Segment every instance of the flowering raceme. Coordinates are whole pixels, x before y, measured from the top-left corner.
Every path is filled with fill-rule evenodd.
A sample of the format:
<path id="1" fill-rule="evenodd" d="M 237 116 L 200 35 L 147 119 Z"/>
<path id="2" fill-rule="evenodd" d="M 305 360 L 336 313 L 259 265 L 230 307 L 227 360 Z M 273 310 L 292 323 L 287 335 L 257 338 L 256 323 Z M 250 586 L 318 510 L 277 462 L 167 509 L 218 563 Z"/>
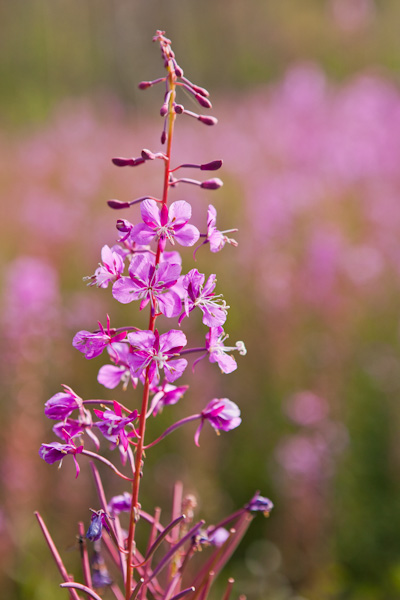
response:
<path id="1" fill-rule="evenodd" d="M 194 269 L 182 274 L 182 259 L 177 251 L 166 251 L 167 243 L 173 246 L 191 247 L 204 238 L 196 250 L 208 243 L 211 252 L 219 252 L 227 243 L 237 247 L 237 242 L 216 228 L 216 209 L 209 204 L 207 216 L 207 231 L 202 234 L 192 222 L 192 208 L 184 199 L 169 203 L 169 189 L 185 184 L 196 185 L 205 190 L 217 190 L 223 183 L 218 177 L 200 181 L 175 175 L 181 169 L 218 170 L 222 165 L 221 159 L 198 165 L 186 163 L 171 168 L 171 150 L 176 117 L 187 114 L 207 126 L 216 125 L 216 119 L 188 111 L 175 101 L 177 92 L 181 86 L 204 108 L 211 108 L 208 91 L 188 81 L 177 63 L 169 40 L 159 30 L 154 39 L 159 43 L 167 75 L 152 82 L 142 82 L 139 87 L 144 90 L 162 81 L 167 88 L 160 114 L 165 118 L 160 144 L 167 146 L 164 153 L 143 149 L 139 158 L 113 158 L 116 167 L 135 167 L 157 159 L 163 163 L 163 197 L 145 196 L 129 202 L 110 200 L 108 205 L 116 211 L 140 204 L 140 222 L 132 223 L 126 219 L 117 220 L 117 230 L 121 235 L 114 246 L 102 245 L 101 262 L 93 275 L 85 279 L 100 288 L 112 287 L 112 297 L 123 305 L 139 300 L 139 310 L 148 309 L 148 328 L 143 330 L 133 325 L 113 329 L 107 314 L 107 326 L 90 331 L 81 330 L 73 338 L 73 346 L 88 359 L 94 359 L 107 350 L 111 364 L 103 364 L 98 373 L 98 382 L 108 389 L 116 389 L 122 382 L 122 392 L 129 392 L 127 401 L 83 399 L 67 386 L 44 404 L 46 417 L 60 421 L 52 429 L 66 443 L 54 442 L 42 445 L 38 454 L 49 464 L 60 462 L 67 454 L 73 457 L 78 475 L 77 454 L 90 458 L 100 505 L 93 513 L 83 544 L 82 559 L 85 584 L 75 583 L 69 577 L 39 514 L 38 519 L 64 580 L 63 587 L 68 587 L 72 598 L 77 600 L 77 589 L 98 600 L 99 596 L 92 589 L 98 585 L 111 587 L 117 599 L 147 598 L 147 592 L 156 600 L 186 597 L 206 599 L 213 576 L 220 571 L 250 523 L 254 501 L 223 520 L 222 524 L 204 529 L 204 520 L 193 524 L 193 500 L 180 494 L 181 484 L 175 484 L 172 521 L 163 527 L 158 516 L 142 510 L 139 493 L 146 452 L 178 428 L 200 420 L 194 439 L 196 446 L 206 420 L 217 433 L 232 431 L 241 424 L 241 411 L 229 398 L 211 399 L 200 413 L 191 414 L 173 423 L 156 439 L 149 443 L 145 441 L 150 416 L 156 417 L 167 406 L 172 407 L 185 396 L 185 403 L 189 386 L 184 383 L 172 385 L 185 374 L 189 354 L 198 354 L 218 364 L 223 373 L 229 373 L 237 368 L 236 360 L 228 353 L 237 349 L 242 356 L 247 352 L 242 341 L 231 347 L 223 345 L 228 336 L 222 327 L 226 322 L 229 308 L 221 294 L 215 295 L 216 274 L 206 275 Z M 184 330 L 165 326 L 165 319 L 175 319 L 175 328 L 197 308 L 201 310 L 203 323 L 208 329 L 205 335 L 205 347 L 191 347 Z M 188 560 L 200 545 L 215 547 L 210 557 L 198 570 L 191 585 L 182 590 L 183 571 Z M 94 460 L 131 485 L 131 490 L 118 495 L 106 494 Z M 135 542 L 136 524 L 140 517 L 151 523 L 152 531 L 146 552 L 140 552 Z M 100 552 L 104 541 L 121 570 L 120 580 L 113 583 Z M 123 472 L 102 454 L 100 437 L 111 443 L 111 451 L 119 449 Z M 167 544 L 164 554 L 154 566 L 150 563 L 155 551 L 161 544 Z M 121 527 L 118 516 L 125 511 L 129 516 L 127 532 Z M 168 574 L 162 581 L 157 579 L 158 574 L 168 564 Z M 93 543 L 93 559 L 89 562 L 87 541 Z M 265 514 L 272 508 L 272 503 L 262 500 Z M 94 444 L 96 452 L 86 448 L 88 438 Z M 141 388 L 141 400 L 135 398 Z M 231 523 L 230 532 L 223 526 Z"/>

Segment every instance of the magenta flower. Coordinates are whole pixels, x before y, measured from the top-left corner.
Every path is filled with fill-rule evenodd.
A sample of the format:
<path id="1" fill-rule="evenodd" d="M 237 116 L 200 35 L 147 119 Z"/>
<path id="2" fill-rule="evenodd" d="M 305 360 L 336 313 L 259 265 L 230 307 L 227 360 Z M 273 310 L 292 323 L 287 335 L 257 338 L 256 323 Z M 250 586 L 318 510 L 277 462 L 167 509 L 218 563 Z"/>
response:
<path id="1" fill-rule="evenodd" d="M 83 449 L 83 445 L 76 447 L 71 438 L 68 444 L 62 444 L 58 442 L 53 442 L 49 444 L 42 444 L 39 450 L 39 454 L 41 458 L 47 462 L 48 464 L 52 464 L 60 460 L 60 467 L 63 459 L 68 454 L 72 455 L 75 463 L 76 471 L 76 477 L 78 477 L 80 470 L 80 468 L 76 458 L 76 454 L 81 453 Z"/>
<path id="2" fill-rule="evenodd" d="M 114 411 L 107 409 L 103 412 L 94 408 L 93 412 L 102 420 L 92 424 L 97 427 L 98 427 L 105 438 L 113 443 L 116 446 L 121 444 L 125 452 L 127 451 L 129 443 L 129 438 L 138 435 L 134 428 L 130 433 L 126 434 L 125 427 L 132 424 L 138 418 L 138 411 L 136 410 L 130 413 L 127 417 L 123 417 L 121 407 L 115 400 L 114 402 Z"/>
<path id="3" fill-rule="evenodd" d="M 165 249 L 167 239 L 171 244 L 175 244 L 175 241 L 184 246 L 191 246 L 198 241 L 200 234 L 196 227 L 188 223 L 191 217 L 191 206 L 185 200 L 177 201 L 172 203 L 169 208 L 164 203 L 160 211 L 157 205 L 157 202 L 153 200 L 146 200 L 141 203 L 141 212 L 143 223 L 133 227 L 130 234 L 131 238 L 136 242 L 144 245 L 148 244 L 155 238 L 159 239 L 161 250 Z"/>
<path id="4" fill-rule="evenodd" d="M 159 336 L 157 329 L 154 333 L 149 330 L 128 333 L 128 340 L 132 347 L 132 352 L 129 356 L 129 362 L 133 375 L 140 376 L 145 368 L 149 368 L 149 381 L 151 382 L 156 375 L 159 379 L 159 370 L 164 369 L 166 379 L 171 383 L 181 376 L 187 365 L 186 359 L 176 359 L 182 349 L 187 343 L 187 339 L 183 332 L 176 330 L 172 330 Z"/>
<path id="5" fill-rule="evenodd" d="M 156 266 L 153 263 L 147 256 L 141 254 L 133 257 L 129 267 L 129 273 L 130 277 L 123 277 L 114 283 L 113 288 L 113 297 L 120 302 L 125 304 L 135 300 L 141 300 L 140 310 L 146 307 L 150 301 L 154 313 L 159 311 L 168 318 L 180 315 L 182 305 L 181 300 L 177 293 L 169 289 L 176 284 L 180 275 L 181 267 L 177 264 L 172 264 L 166 261 Z"/>
<path id="6" fill-rule="evenodd" d="M 101 258 L 103 264 L 99 263 L 99 267 L 95 271 L 94 275 L 84 279 L 89 280 L 88 285 L 96 285 L 102 288 L 107 288 L 109 283 L 116 281 L 121 275 L 124 269 L 124 262 L 120 253 L 115 251 L 107 245 L 104 245 L 101 251 Z"/>
<path id="7" fill-rule="evenodd" d="M 219 430 L 228 431 L 239 426 L 241 422 L 240 411 L 238 406 L 227 398 L 220 399 L 212 399 L 201 413 L 201 422 L 195 434 L 195 442 L 198 447 L 199 445 L 199 437 L 205 421 L 207 420 L 216 431 L 218 434 Z"/>
<path id="8" fill-rule="evenodd" d="M 129 492 L 124 492 L 123 494 L 112 497 L 107 507 L 110 513 L 117 515 L 122 512 L 129 512 L 131 507 L 132 496 Z"/>
<path id="9" fill-rule="evenodd" d="M 233 229 L 224 231 L 221 231 L 216 228 L 216 220 L 217 212 L 213 205 L 209 205 L 208 209 L 207 218 L 207 236 L 206 240 L 210 243 L 210 248 L 211 252 L 217 252 L 221 250 L 227 242 L 228 243 L 236 247 L 238 244 L 235 240 L 224 235 L 231 232 L 237 231 L 237 229 Z"/>
<path id="10" fill-rule="evenodd" d="M 92 422 L 92 417 L 90 412 L 82 408 L 77 419 L 68 418 L 58 423 L 53 426 L 53 431 L 57 436 L 63 440 L 69 441 L 73 438 L 86 433 L 91 439 L 98 450 L 100 446 L 99 440 L 92 430 L 93 423 Z"/>
<path id="11" fill-rule="evenodd" d="M 246 349 L 244 343 L 241 341 L 236 342 L 236 346 L 230 347 L 224 345 L 224 341 L 229 337 L 224 331 L 222 327 L 218 326 L 219 327 L 211 327 L 209 332 L 206 335 L 206 348 L 209 354 L 209 359 L 211 363 L 217 363 L 219 366 L 222 372 L 227 374 L 233 372 L 237 367 L 236 360 L 230 355 L 225 353 L 236 350 L 242 355 L 246 355 Z"/>
<path id="12" fill-rule="evenodd" d="M 123 389 L 126 390 L 130 380 L 134 388 L 136 387 L 138 379 L 132 376 L 130 371 L 128 359 L 130 352 L 130 346 L 126 343 L 121 342 L 119 343 L 113 343 L 112 349 L 108 346 L 108 350 L 111 360 L 116 363 L 113 365 L 103 365 L 99 370 L 97 378 L 98 382 L 109 389 L 113 389 L 118 386 L 122 381 L 123 385 Z"/>
<path id="13" fill-rule="evenodd" d="M 107 330 L 104 330 L 103 326 L 99 322 L 100 331 L 94 333 L 84 330 L 80 331 L 74 336 L 72 344 L 77 349 L 85 355 L 87 359 L 91 359 L 100 355 L 107 346 L 123 340 L 126 336 L 126 332 L 123 331 L 113 335 L 111 333 L 109 319 L 107 315 Z"/>
<path id="14" fill-rule="evenodd" d="M 147 416 L 152 414 L 155 416 L 159 413 L 161 413 L 165 405 L 174 405 L 182 398 L 189 386 L 186 385 L 178 387 L 171 384 L 164 380 L 163 384 L 159 386 L 152 386 L 151 391 L 154 394 Z"/>
<path id="15" fill-rule="evenodd" d="M 59 420 L 63 420 L 70 416 L 71 413 L 76 409 L 82 407 L 82 400 L 70 387 L 63 385 L 65 391 L 56 394 L 49 399 L 45 404 L 45 415 L 50 419 Z"/>
<path id="16" fill-rule="evenodd" d="M 180 317 L 179 324 L 196 306 L 200 308 L 203 313 L 203 323 L 210 327 L 222 325 L 226 322 L 228 307 L 220 294 L 216 296 L 213 292 L 216 284 L 216 275 L 212 273 L 204 286 L 205 274 L 199 273 L 197 269 L 192 269 L 182 280 L 182 284 L 187 293 L 184 299 L 184 311 Z"/>
<path id="17" fill-rule="evenodd" d="M 54 433 L 60 438 L 67 441 L 79 435 L 82 435 L 86 426 L 80 420 L 68 418 L 67 419 L 56 424 L 52 428 Z"/>

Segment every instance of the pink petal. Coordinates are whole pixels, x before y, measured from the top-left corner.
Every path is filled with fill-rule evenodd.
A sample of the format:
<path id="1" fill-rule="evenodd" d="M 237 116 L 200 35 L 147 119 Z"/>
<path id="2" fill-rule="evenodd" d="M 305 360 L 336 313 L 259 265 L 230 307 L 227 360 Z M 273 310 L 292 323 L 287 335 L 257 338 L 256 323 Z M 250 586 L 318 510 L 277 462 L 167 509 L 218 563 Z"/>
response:
<path id="1" fill-rule="evenodd" d="M 169 221 L 170 225 L 187 223 L 190 220 L 192 213 L 191 205 L 182 199 L 181 201 L 177 201 L 172 203 L 169 208 Z"/>
<path id="2" fill-rule="evenodd" d="M 146 200 L 141 203 L 141 214 L 143 222 L 149 227 L 153 229 L 159 228 L 161 226 L 160 217 L 160 212 L 157 203 L 153 200 Z"/>

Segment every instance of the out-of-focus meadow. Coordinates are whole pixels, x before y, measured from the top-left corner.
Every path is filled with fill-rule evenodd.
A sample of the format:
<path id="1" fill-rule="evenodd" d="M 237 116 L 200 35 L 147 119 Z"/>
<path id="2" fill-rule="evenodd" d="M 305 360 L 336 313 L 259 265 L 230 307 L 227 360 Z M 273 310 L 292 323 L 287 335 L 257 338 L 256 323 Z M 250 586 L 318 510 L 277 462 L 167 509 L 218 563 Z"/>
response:
<path id="1" fill-rule="evenodd" d="M 162 28 L 173 39 L 176 56 L 190 79 L 210 89 L 219 125 L 211 129 L 180 118 L 175 141 L 175 159 L 199 163 L 222 157 L 224 187 L 216 192 L 193 193 L 191 187 L 174 190 L 174 198 L 191 201 L 200 230 L 205 230 L 205 212 L 210 201 L 216 206 L 221 229 L 239 226 L 239 248 L 227 247 L 217 256 L 204 247 L 197 254 L 197 269 L 218 274 L 218 286 L 231 306 L 226 329 L 232 341 L 243 339 L 249 352 L 233 375 L 221 375 L 215 365 L 203 363 L 183 383 L 195 383 L 184 399 L 153 422 L 157 432 L 215 397 L 227 396 L 242 408 L 242 427 L 218 437 L 205 430 L 200 450 L 193 446 L 193 430 L 177 432 L 148 457 L 143 484 L 143 508 L 160 505 L 168 512 L 172 485 L 177 474 L 199 501 L 199 514 L 213 522 L 249 499 L 257 488 L 277 506 L 268 520 L 258 517 L 225 573 L 236 577 L 235 591 L 245 593 L 249 600 L 392 599 L 400 596 L 400 93 L 398 68 L 400 64 L 400 5 L 397 0 L 206 0 L 88 1 L 0 1 L 0 114 L 1 363 L 1 424 L 0 553 L 2 598 L 44 600 L 67 597 L 59 588 L 57 572 L 32 514 L 40 508 L 71 570 L 78 562 L 75 521 L 89 521 L 89 508 L 96 508 L 95 491 L 87 467 L 75 481 L 73 465 L 66 461 L 60 472 L 38 458 L 39 444 L 55 440 L 42 406 L 65 382 L 84 398 L 108 397 L 95 378 L 103 359 L 88 361 L 71 347 L 72 336 L 80 329 L 92 329 L 110 313 L 113 325 L 137 324 L 137 306 L 119 307 L 109 291 L 86 287 L 81 277 L 94 273 L 102 245 L 116 242 L 115 218 L 136 219 L 135 209 L 115 214 L 105 204 L 110 197 L 126 201 L 145 194 L 160 194 L 161 178 L 157 163 L 120 171 L 111 165 L 111 156 L 138 156 L 144 146 L 157 151 L 162 124 L 159 116 L 160 90 L 137 91 L 137 81 L 160 76 L 159 50 L 150 43 L 155 29 Z M 192 334 L 202 341 L 201 324 Z"/>

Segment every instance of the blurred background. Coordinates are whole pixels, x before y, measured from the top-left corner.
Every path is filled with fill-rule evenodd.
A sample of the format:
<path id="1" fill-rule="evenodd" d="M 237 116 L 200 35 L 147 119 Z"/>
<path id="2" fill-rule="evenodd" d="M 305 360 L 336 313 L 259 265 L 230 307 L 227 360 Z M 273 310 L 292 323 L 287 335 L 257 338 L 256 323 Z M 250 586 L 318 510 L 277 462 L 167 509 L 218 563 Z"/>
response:
<path id="1" fill-rule="evenodd" d="M 222 190 L 195 194 L 191 188 L 177 188 L 173 198 L 191 201 L 199 228 L 204 231 L 208 203 L 216 205 L 220 229 L 239 227 L 238 248 L 227 247 L 217 256 L 204 247 L 197 254 L 197 269 L 218 275 L 218 285 L 231 307 L 226 328 L 232 342 L 244 340 L 249 352 L 229 378 L 205 360 L 181 382 L 194 384 L 184 399 L 154 420 L 154 436 L 172 421 L 202 408 L 212 397 L 228 397 L 242 408 L 243 426 L 219 437 L 204 429 L 200 451 L 194 447 L 192 429 L 178 431 L 148 457 L 143 485 L 142 507 L 163 506 L 166 521 L 177 472 L 187 490 L 198 498 L 198 514 L 212 523 L 247 502 L 257 488 L 277 506 L 268 520 L 258 516 L 224 575 L 236 577 L 235 597 L 244 592 L 249 600 L 392 599 L 400 596 L 400 448 L 399 444 L 400 318 L 400 3 L 396 0 L 185 0 L 30 0 L 0 0 L 0 101 L 1 377 L 0 554 L 2 598 L 44 600 L 67 597 L 58 587 L 58 574 L 32 514 L 37 508 L 43 514 L 70 570 L 79 572 L 75 522 L 90 520 L 89 508 L 97 508 L 94 486 L 85 464 L 77 481 L 71 460 L 59 471 L 38 458 L 39 444 L 56 440 L 43 413 L 43 403 L 67 384 L 84 398 L 113 397 L 129 402 L 122 392 L 107 394 L 95 380 L 104 357 L 88 361 L 71 347 L 72 336 L 80 329 L 94 329 L 109 311 L 114 326 L 137 323 L 137 306 L 120 307 L 108 291 L 85 287 L 81 277 L 94 274 L 102 245 L 115 243 L 115 218 L 135 220 L 136 212 L 113 213 L 105 204 L 110 197 L 126 201 L 145 194 L 160 194 L 160 166 L 152 163 L 137 170 L 117 169 L 110 162 L 112 156 L 138 156 L 144 147 L 159 151 L 161 88 L 139 92 L 137 82 L 164 75 L 157 47 L 150 42 L 156 29 L 166 30 L 181 66 L 190 80 L 210 90 L 219 126 L 209 129 L 192 120 L 179 119 L 174 148 L 176 161 L 204 162 L 223 157 Z M 190 334 L 200 342 L 205 331 L 194 317 Z M 185 268 L 192 268 L 190 249 L 184 254 Z M 188 97 L 181 101 L 193 111 Z"/>

